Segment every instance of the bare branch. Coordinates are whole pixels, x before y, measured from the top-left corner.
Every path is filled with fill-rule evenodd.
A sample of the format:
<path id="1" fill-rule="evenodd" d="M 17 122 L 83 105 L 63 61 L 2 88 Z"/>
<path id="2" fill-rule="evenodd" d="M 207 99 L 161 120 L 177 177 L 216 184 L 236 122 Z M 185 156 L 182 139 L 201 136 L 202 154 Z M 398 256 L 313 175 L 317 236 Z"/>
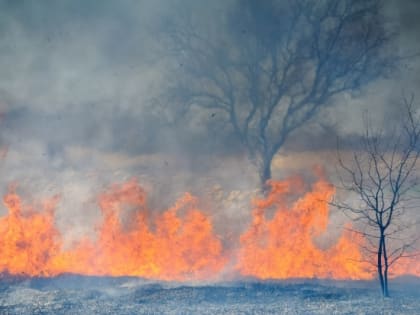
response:
<path id="1" fill-rule="evenodd" d="M 178 73 L 174 83 L 175 91 L 180 74 L 188 80 L 187 88 L 193 91 L 184 95 L 194 99 L 195 106 L 227 112 L 228 120 L 239 140 L 247 150 L 252 160 L 258 161 L 262 184 L 271 177 L 271 161 L 293 132 L 315 117 L 319 111 L 330 105 L 333 97 L 342 93 L 354 91 L 382 76 L 389 68 L 389 57 L 384 52 L 388 39 L 378 0 L 356 1 L 339 0 L 320 2 L 316 0 L 282 2 L 273 0 L 261 1 L 239 1 L 233 5 L 230 12 L 216 23 L 212 22 L 213 32 L 205 33 L 188 18 L 173 23 L 169 36 L 175 57 L 183 61 L 182 73 Z M 265 17 L 261 20 L 262 11 Z"/>
<path id="2" fill-rule="evenodd" d="M 412 256 L 413 253 L 407 254 L 419 239 L 401 237 L 410 226 L 404 223 L 404 216 L 405 210 L 409 209 L 413 199 L 411 195 L 414 185 L 418 180 L 415 170 L 420 152 L 418 148 L 420 136 L 420 120 L 414 116 L 413 98 L 409 100 L 403 99 L 403 104 L 405 108 L 405 116 L 399 128 L 387 135 L 379 130 L 373 130 L 368 119 L 365 122 L 365 131 L 361 141 L 361 147 L 354 152 L 350 162 L 345 162 L 340 152 L 337 153 L 339 166 L 347 179 L 340 173 L 340 179 L 344 183 L 343 187 L 348 191 L 355 194 L 362 206 L 349 205 L 345 202 L 335 202 L 337 208 L 353 214 L 352 220 L 356 222 L 362 222 L 366 228 L 373 230 L 360 232 L 370 244 L 371 248 L 363 247 L 366 252 L 376 258 L 376 265 L 384 296 L 388 295 L 388 269 L 401 258 Z M 376 244 L 371 241 L 376 240 Z"/>

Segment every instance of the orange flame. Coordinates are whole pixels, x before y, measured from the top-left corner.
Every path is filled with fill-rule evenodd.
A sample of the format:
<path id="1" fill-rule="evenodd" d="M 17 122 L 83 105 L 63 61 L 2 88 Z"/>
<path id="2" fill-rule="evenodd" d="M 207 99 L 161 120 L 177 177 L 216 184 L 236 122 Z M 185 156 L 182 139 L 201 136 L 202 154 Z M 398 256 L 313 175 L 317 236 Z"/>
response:
<path id="1" fill-rule="evenodd" d="M 32 275 L 53 275 L 48 267 L 54 257 L 58 255 L 60 251 L 60 235 L 54 224 L 54 208 L 58 198 L 54 198 L 49 201 L 44 203 L 42 212 L 37 212 L 31 207 L 24 208 L 18 195 L 12 190 L 4 199 L 4 203 L 9 210 L 9 215 L 0 218 L 0 271 L 6 271 L 15 275 L 19 274 Z"/>
<path id="2" fill-rule="evenodd" d="M 371 274 L 365 270 L 358 244 L 363 241 L 359 235 L 348 232 L 341 235 L 334 246 L 327 249 L 321 249 L 314 243 L 314 239 L 326 231 L 329 212 L 328 203 L 334 193 L 334 188 L 322 177 L 313 185 L 312 190 L 293 202 L 289 210 L 287 206 L 289 196 L 298 191 L 300 195 L 304 189 L 302 180 L 298 178 L 277 182 L 271 182 L 271 190 L 266 198 L 254 201 L 253 221 L 249 229 L 240 237 L 241 247 L 238 268 L 243 275 L 249 275 L 263 279 L 308 278 L 361 279 L 371 278 Z M 266 219 L 266 213 L 269 208 L 274 208 L 275 212 L 271 220 Z"/>
<path id="3" fill-rule="evenodd" d="M 360 235 L 346 231 L 330 247 L 322 248 L 317 245 L 317 238 L 326 233 L 329 214 L 328 202 L 334 193 L 334 189 L 320 172 L 319 177 L 308 192 L 302 179 L 297 177 L 271 183 L 272 189 L 266 197 L 254 201 L 253 219 L 249 229 L 242 234 L 239 240 L 237 254 L 228 253 L 223 247 L 221 240 L 215 233 L 210 218 L 197 208 L 198 200 L 187 192 L 174 206 L 158 215 L 147 208 L 147 195 L 135 179 L 112 187 L 98 198 L 103 221 L 96 227 L 96 239 L 84 237 L 68 249 L 64 249 L 62 236 L 55 226 L 54 211 L 58 198 L 53 198 L 41 204 L 39 210 L 23 205 L 20 198 L 13 189 L 4 197 L 4 203 L 8 210 L 8 214 L 0 218 L 0 271 L 14 275 L 39 276 L 53 276 L 64 273 L 73 273 L 91 275 L 132 276 L 168 280 L 181 280 L 218 279 L 236 261 L 233 273 L 265 279 L 303 278 L 370 279 L 375 274 L 367 270 L 359 247 L 365 241 Z M 410 273 L 420 275 L 419 262 L 410 260 L 394 268 L 396 274 Z"/>
<path id="4" fill-rule="evenodd" d="M 147 223 L 148 214 L 145 193 L 136 181 L 130 181 L 120 186 L 116 186 L 98 199 L 104 220 L 98 230 L 98 239 L 94 242 L 86 238 L 67 251 L 61 251 L 61 237 L 54 225 L 54 216 L 52 203 L 48 204 L 44 211 L 23 213 L 20 198 L 13 192 L 4 197 L 4 202 L 10 214 L 0 219 L 0 231 L 3 236 L 0 240 L 0 271 L 6 271 L 12 274 L 23 274 L 31 276 L 47 275 L 51 276 L 66 272 L 93 275 L 105 275 L 120 276 L 127 275 L 169 280 L 206 279 L 218 274 L 225 262 L 222 252 L 221 241 L 214 235 L 210 219 L 197 209 L 197 200 L 189 194 L 185 194 L 175 205 L 156 219 L 154 232 L 150 229 Z M 128 218 L 128 227 L 123 227 L 121 216 L 124 206 L 135 207 Z"/>

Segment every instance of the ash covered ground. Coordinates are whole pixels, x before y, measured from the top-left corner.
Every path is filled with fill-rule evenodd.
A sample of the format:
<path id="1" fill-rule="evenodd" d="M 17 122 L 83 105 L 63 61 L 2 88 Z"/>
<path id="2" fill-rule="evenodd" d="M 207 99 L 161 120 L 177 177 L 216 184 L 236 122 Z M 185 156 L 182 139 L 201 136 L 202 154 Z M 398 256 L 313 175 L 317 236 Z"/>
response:
<path id="1" fill-rule="evenodd" d="M 196 283 L 175 283 L 155 282 L 132 278 L 87 277 L 83 276 L 66 275 L 53 278 L 21 279 L 11 279 L 4 277 L 0 281 L 0 314 L 155 314 L 376 314 L 419 314 L 420 306 L 420 279 L 409 278 L 394 280 L 391 284 L 391 298 L 382 299 L 376 283 L 370 282 L 302 280 L 296 281 L 256 281 L 250 280 L 212 284 Z"/>

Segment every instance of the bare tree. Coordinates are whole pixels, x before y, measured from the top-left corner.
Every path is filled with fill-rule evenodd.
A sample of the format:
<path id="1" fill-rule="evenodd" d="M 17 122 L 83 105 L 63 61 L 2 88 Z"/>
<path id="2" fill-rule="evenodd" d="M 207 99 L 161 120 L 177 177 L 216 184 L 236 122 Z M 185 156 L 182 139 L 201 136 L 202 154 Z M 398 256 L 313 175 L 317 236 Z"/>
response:
<path id="1" fill-rule="evenodd" d="M 267 1 L 246 0 L 231 2 L 227 15 L 211 16 L 212 22 L 203 26 L 203 22 L 197 20 L 197 15 L 187 13 L 180 19 L 168 23 L 165 31 L 169 38 L 170 49 L 176 61 L 176 68 L 169 95 L 170 105 L 179 104 L 184 111 L 196 107 L 208 109 L 213 117 L 225 119 L 247 151 L 251 161 L 257 166 L 262 186 L 271 176 L 272 159 L 283 146 L 290 135 L 316 115 L 321 108 L 333 103 L 332 98 L 343 93 L 355 91 L 385 74 L 390 68 L 392 59 L 385 48 L 390 38 L 389 32 L 385 29 L 380 0 L 315 0 Z"/>
<path id="2" fill-rule="evenodd" d="M 420 120 L 415 115 L 412 97 L 410 100 L 404 99 L 404 107 L 402 122 L 393 128 L 390 125 L 386 131 L 375 130 L 366 118 L 365 132 L 360 142 L 361 146 L 353 152 L 351 160 L 344 161 L 339 151 L 339 159 L 341 183 L 346 192 L 351 192 L 358 200 L 359 204 L 348 202 L 333 203 L 346 212 L 352 214 L 352 219 L 361 223 L 359 232 L 363 234 L 369 242 L 365 248 L 372 256 L 374 264 L 377 270 L 383 296 L 389 296 L 388 283 L 389 268 L 400 258 L 409 256 L 413 246 L 417 240 L 406 235 L 409 225 L 410 217 L 405 215 L 418 199 L 415 189 L 417 184 L 418 178 L 416 167 L 419 158 Z"/>

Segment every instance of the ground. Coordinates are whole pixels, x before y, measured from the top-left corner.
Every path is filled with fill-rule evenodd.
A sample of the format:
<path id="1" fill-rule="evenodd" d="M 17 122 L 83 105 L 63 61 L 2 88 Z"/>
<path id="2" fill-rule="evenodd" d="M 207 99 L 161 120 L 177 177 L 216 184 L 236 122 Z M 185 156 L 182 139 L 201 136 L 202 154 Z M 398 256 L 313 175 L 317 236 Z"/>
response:
<path id="1" fill-rule="evenodd" d="M 0 282 L 0 314 L 81 314 L 208 314 L 373 314 L 419 314 L 420 304 L 419 279 L 406 279 L 391 283 L 391 298 L 382 299 L 375 282 L 356 282 L 311 280 L 267 281 L 243 280 L 213 284 L 195 283 L 173 283 L 155 282 L 132 278 L 87 277 L 81 276 L 67 275 L 54 278 L 20 279 L 12 279 L 3 276 Z"/>

